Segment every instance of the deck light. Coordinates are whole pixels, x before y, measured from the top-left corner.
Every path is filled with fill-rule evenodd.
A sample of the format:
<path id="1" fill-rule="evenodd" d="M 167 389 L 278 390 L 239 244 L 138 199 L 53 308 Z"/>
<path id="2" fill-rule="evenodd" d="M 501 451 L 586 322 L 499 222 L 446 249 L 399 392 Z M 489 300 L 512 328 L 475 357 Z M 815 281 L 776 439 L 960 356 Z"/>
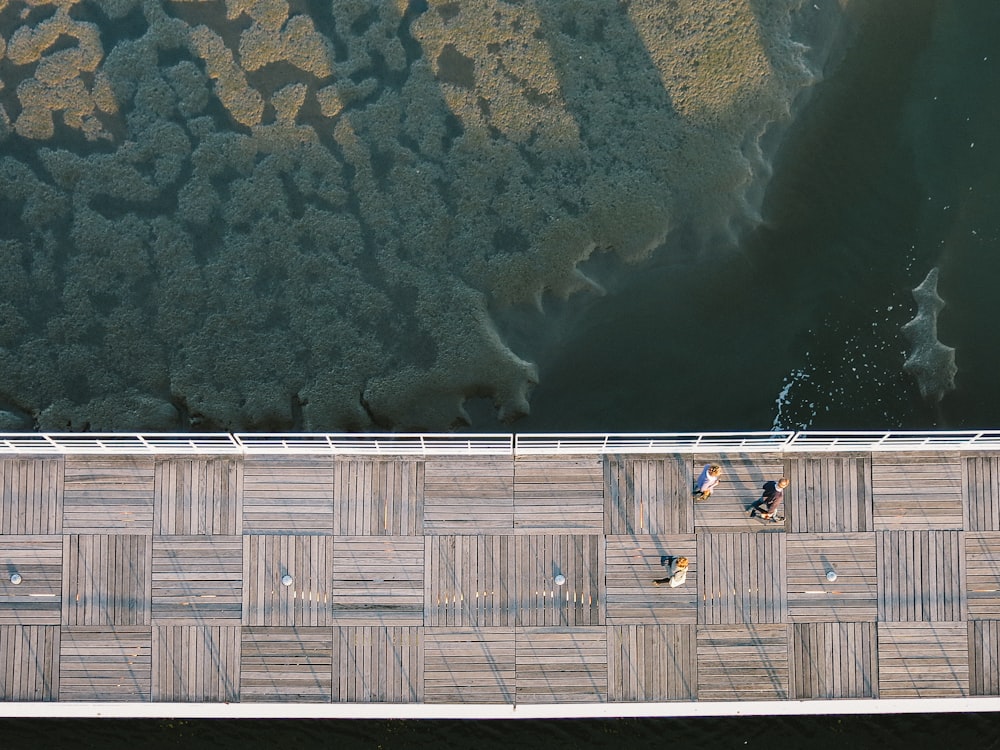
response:
<path id="1" fill-rule="evenodd" d="M 13 585 L 17 585 L 21 584 L 22 580 L 22 576 L 18 573 L 15 572 L 10 575 L 10 581 Z"/>
<path id="2" fill-rule="evenodd" d="M 833 582 L 837 580 L 838 576 L 835 570 L 831 569 L 826 572 L 826 577 L 828 581 Z"/>
<path id="3" fill-rule="evenodd" d="M 561 586 L 565 584 L 566 580 L 565 576 L 561 574 L 557 574 L 554 579 L 555 585 Z"/>
<path id="4" fill-rule="evenodd" d="M 286 586 L 286 587 L 291 585 L 293 581 L 293 577 L 287 573 L 282 576 L 281 581 L 282 585 Z"/>

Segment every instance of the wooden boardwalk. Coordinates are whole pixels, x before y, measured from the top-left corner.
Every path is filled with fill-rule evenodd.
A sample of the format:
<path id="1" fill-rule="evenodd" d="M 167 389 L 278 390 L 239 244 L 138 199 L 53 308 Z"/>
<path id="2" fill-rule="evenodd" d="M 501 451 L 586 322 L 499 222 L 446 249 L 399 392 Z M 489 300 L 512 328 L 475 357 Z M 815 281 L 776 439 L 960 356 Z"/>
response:
<path id="1" fill-rule="evenodd" d="M 502 704 L 1000 696 L 1000 457 L 986 452 L 926 452 L 474 457 L 68 455 L 0 458 L 0 701 L 339 702 Z M 764 525 L 745 514 L 765 480 L 789 476 L 784 523 Z M 691 480 L 708 460 L 724 465 L 723 483 L 708 501 L 691 503 Z M 685 586 L 653 587 L 667 554 L 687 556 L 692 563 Z"/>

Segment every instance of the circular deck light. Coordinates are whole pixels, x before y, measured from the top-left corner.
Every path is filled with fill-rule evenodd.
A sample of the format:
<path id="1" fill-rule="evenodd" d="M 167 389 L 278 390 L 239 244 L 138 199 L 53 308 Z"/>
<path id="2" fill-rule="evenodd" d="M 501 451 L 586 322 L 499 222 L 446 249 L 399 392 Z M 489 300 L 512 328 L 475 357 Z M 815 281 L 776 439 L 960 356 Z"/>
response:
<path id="1" fill-rule="evenodd" d="M 282 576 L 281 581 L 282 585 L 286 586 L 290 586 L 293 582 L 293 577 L 287 573 Z"/>
<path id="2" fill-rule="evenodd" d="M 565 575 L 559 574 L 555 576 L 554 581 L 556 585 L 561 586 L 565 584 L 566 580 Z"/>
<path id="3" fill-rule="evenodd" d="M 826 573 L 826 577 L 828 581 L 833 582 L 837 580 L 838 576 L 835 571 L 831 569 Z"/>
<path id="4" fill-rule="evenodd" d="M 13 585 L 17 585 L 21 584 L 22 580 L 23 580 L 20 574 L 15 572 L 10 575 L 10 581 Z"/>

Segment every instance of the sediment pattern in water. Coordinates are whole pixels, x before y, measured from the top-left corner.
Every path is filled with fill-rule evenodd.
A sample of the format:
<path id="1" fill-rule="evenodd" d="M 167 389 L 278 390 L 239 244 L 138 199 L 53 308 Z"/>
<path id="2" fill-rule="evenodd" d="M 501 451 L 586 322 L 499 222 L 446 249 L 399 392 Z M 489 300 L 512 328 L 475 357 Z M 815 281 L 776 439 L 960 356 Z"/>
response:
<path id="1" fill-rule="evenodd" d="M 696 236 L 723 235 L 755 213 L 747 191 L 768 169 L 757 140 L 767 124 L 786 116 L 795 94 L 815 79 L 792 32 L 800 3 L 793 0 L 704 2 L 651 0 L 407 2 L 240 0 L 217 2 L 137 0 L 0 0 L 0 429 L 80 430 L 444 428 L 464 421 L 464 399 L 488 396 L 508 421 L 526 413 L 537 368 L 507 347 L 488 310 L 599 287 L 576 267 L 594 252 L 614 251 L 626 262 L 643 258 L 678 224 L 697 214 Z"/>

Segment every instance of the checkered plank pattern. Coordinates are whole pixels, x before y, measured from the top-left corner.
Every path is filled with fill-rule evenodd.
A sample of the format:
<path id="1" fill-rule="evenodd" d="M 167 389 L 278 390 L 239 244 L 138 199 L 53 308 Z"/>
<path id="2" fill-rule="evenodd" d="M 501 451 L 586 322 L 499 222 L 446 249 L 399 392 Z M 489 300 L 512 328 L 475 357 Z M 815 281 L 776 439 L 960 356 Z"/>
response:
<path id="1" fill-rule="evenodd" d="M 416 627 L 334 627 L 333 650 L 333 701 L 367 703 L 411 703 L 421 701 L 423 696 L 424 629 Z"/>
<path id="2" fill-rule="evenodd" d="M 330 627 L 252 627 L 242 627 L 240 654 L 240 701 L 248 702 L 330 702 L 332 698 L 333 662 L 333 633 Z"/>
<path id="3" fill-rule="evenodd" d="M 792 531 L 802 533 L 831 532 L 861 532 L 873 530 L 871 460 L 870 456 L 819 456 L 815 457 L 798 457 L 790 462 L 790 485 L 785 491 L 785 501 Z"/>
<path id="4" fill-rule="evenodd" d="M 790 662 L 792 699 L 874 698 L 878 696 L 878 653 L 875 622 L 809 622 L 794 624 L 792 630 L 792 653 Z"/>
<path id="5" fill-rule="evenodd" d="M 246 534 L 333 534 L 333 472 L 334 458 L 328 457 L 293 456 L 249 456 L 244 459 L 243 488 L 243 529 Z"/>
<path id="6" fill-rule="evenodd" d="M 62 458 L 36 458 L 0 458 L 0 535 L 20 535 L 33 534 L 44 535 L 61 533 L 63 520 L 63 491 L 64 463 Z"/>
<path id="7" fill-rule="evenodd" d="M 334 533 L 341 535 L 418 535 L 422 533 L 424 512 L 423 494 L 424 490 L 424 462 L 399 459 L 371 459 L 353 458 L 337 460 L 334 465 Z"/>
<path id="8" fill-rule="evenodd" d="M 630 534 L 647 535 L 693 533 L 693 511 L 691 501 L 692 476 L 690 462 L 679 457 L 661 457 L 609 456 L 604 460 L 605 533 L 613 535 Z"/>
<path id="9" fill-rule="evenodd" d="M 61 619 L 63 537 L 57 535 L 35 536 L 31 535 L 0 537 L 0 624 L 31 625 L 59 624 Z M 17 586 L 10 579 L 15 572 L 23 578 Z"/>
<path id="10" fill-rule="evenodd" d="M 694 625 L 625 625 L 609 628 L 608 661 L 609 701 L 696 701 L 698 679 L 696 634 Z"/>
<path id="11" fill-rule="evenodd" d="M 152 651 L 151 695 L 153 701 L 188 702 L 233 702 L 239 700 L 239 680 L 241 635 L 239 626 L 210 626 L 160 625 L 152 628 Z"/>
<path id="12" fill-rule="evenodd" d="M 967 623 L 961 622 L 898 622 L 900 623 L 878 623 L 879 698 L 894 698 L 963 697 L 969 695 L 969 640 Z"/>
<path id="13" fill-rule="evenodd" d="M 516 632 L 516 703 L 583 702 L 604 702 L 608 700 L 608 657 L 607 630 L 602 627 L 586 628 L 522 628 Z"/>
<path id="14" fill-rule="evenodd" d="M 872 459 L 872 493 L 875 530 L 962 529 L 964 519 L 963 496 L 963 462 L 957 454 L 937 453 L 918 456 L 910 456 L 889 453 L 874 455 Z"/>
<path id="15" fill-rule="evenodd" d="M 109 627 L 65 627 L 61 630 L 59 668 L 59 701 L 149 701 L 151 669 L 151 627 Z"/>
<path id="16" fill-rule="evenodd" d="M 238 535 L 242 533 L 242 460 L 234 457 L 168 458 L 156 460 L 154 479 L 154 526 L 158 535 Z"/>
<path id="17" fill-rule="evenodd" d="M 60 630 L 59 626 L 17 625 L 0 625 L 0 701 L 53 701 L 59 698 L 59 674 Z"/>
<path id="18" fill-rule="evenodd" d="M 153 504 L 155 479 L 154 460 L 152 456 L 81 456 L 65 457 L 63 512 L 62 532 L 77 534 L 152 534 Z"/>
<path id="19" fill-rule="evenodd" d="M 516 688 L 515 631 L 513 627 L 488 627 L 471 629 L 430 627 L 424 629 L 424 701 L 428 703 L 514 703 Z"/>
<path id="20" fill-rule="evenodd" d="M 151 616 L 153 624 L 192 625 L 225 625 L 240 624 L 242 617 L 243 577 L 243 538 L 239 536 L 167 536 L 153 538 L 151 597 Z"/>
<path id="21" fill-rule="evenodd" d="M 697 632 L 698 696 L 699 701 L 720 700 L 781 700 L 789 697 L 789 675 L 788 638 L 786 626 L 774 624 L 702 625 Z"/>

